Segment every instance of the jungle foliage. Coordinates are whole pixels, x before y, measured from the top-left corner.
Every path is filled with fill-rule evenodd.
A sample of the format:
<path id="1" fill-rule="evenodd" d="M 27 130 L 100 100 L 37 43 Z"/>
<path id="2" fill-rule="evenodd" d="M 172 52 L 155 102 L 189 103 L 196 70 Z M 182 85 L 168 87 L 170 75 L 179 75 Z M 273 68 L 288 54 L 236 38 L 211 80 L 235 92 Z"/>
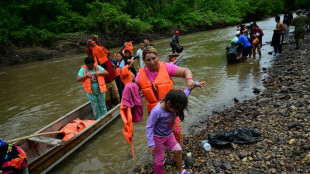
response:
<path id="1" fill-rule="evenodd" d="M 10 1 L 0 1 L 0 45 L 15 45 L 19 46 L 30 45 L 34 45 L 49 38 L 78 32 L 81 33 L 101 33 L 107 35 L 121 36 L 125 33 L 132 32 L 138 33 L 163 31 L 171 29 L 179 29 L 185 31 L 191 27 L 204 26 L 211 26 L 220 23 L 232 24 L 240 22 L 250 16 L 262 16 L 268 14 L 274 14 L 283 12 L 285 6 L 294 6 L 295 9 L 307 5 L 306 0 L 298 0 L 294 1 L 286 0 L 245 0 L 241 1 L 237 0 L 150 0 L 146 1 L 142 0 L 45 0 L 14 0 Z"/>

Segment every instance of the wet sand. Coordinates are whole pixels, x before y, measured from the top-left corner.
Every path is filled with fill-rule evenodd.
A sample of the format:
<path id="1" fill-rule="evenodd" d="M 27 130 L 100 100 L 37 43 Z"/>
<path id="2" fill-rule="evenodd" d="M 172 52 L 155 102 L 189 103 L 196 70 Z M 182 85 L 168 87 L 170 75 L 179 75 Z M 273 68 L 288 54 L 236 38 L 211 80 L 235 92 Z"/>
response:
<path id="1" fill-rule="evenodd" d="M 306 34 L 304 42 L 304 48 L 300 50 L 295 50 L 294 38 L 292 38 L 289 44 L 283 45 L 283 51 L 281 55 L 273 59 L 272 67 L 263 70 L 267 75 L 263 82 L 265 88 L 257 94 L 255 99 L 247 100 L 240 102 L 236 98 L 234 107 L 230 108 L 226 108 L 211 115 L 206 115 L 197 123 L 190 128 L 189 134 L 185 135 L 182 146 L 183 150 L 183 157 L 187 163 L 185 167 L 189 172 L 196 173 L 247 173 L 251 174 L 268 173 L 279 173 L 283 174 L 294 173 L 310 173 L 310 100 L 309 96 L 310 92 L 310 34 Z M 209 133 L 217 133 L 230 131 L 239 127 L 248 127 L 261 132 L 260 141 L 249 144 L 231 144 L 227 147 L 221 148 L 212 147 L 211 151 L 207 152 L 201 147 L 201 141 L 207 139 Z M 136 166 L 133 173 L 153 173 L 153 163 L 151 159 L 146 159 L 143 165 Z M 164 166 L 165 173 L 176 173 L 176 169 L 172 153 L 167 152 L 166 155 L 167 160 Z M 186 159 L 186 152 L 192 152 L 192 160 Z"/>

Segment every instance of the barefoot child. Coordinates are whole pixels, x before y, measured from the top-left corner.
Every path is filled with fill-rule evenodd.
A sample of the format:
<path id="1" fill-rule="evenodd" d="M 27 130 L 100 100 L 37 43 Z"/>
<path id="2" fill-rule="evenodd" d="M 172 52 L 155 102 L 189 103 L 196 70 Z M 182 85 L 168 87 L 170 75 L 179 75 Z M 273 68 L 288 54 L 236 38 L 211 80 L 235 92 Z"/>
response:
<path id="1" fill-rule="evenodd" d="M 173 152 L 175 158 L 177 169 L 177 174 L 188 174 L 188 172 L 183 168 L 182 163 L 182 151 L 180 144 L 176 140 L 171 128 L 168 127 L 177 114 L 182 122 L 184 118 L 184 111 L 187 107 L 188 101 L 187 97 L 191 91 L 187 88 L 184 92 L 179 90 L 172 90 L 167 93 L 164 99 L 153 108 L 150 114 L 149 118 L 147 122 L 146 131 L 148 141 L 149 153 L 154 154 L 154 170 L 156 174 L 163 174 L 163 163 L 165 156 L 164 150 L 164 146 Z M 203 87 L 206 83 L 204 82 L 197 83 L 196 81 L 195 86 Z"/>

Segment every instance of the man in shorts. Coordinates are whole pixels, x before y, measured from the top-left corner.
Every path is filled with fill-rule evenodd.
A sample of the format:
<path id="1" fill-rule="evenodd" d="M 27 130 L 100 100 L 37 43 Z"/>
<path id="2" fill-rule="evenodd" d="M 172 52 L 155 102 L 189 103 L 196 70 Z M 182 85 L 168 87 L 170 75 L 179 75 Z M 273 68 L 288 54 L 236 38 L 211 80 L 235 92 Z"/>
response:
<path id="1" fill-rule="evenodd" d="M 284 35 L 285 28 L 284 24 L 280 21 L 280 16 L 275 16 L 276 28 L 274 30 L 273 44 L 274 48 L 274 52 L 273 56 L 279 56 L 282 52 L 282 47 Z"/>
<path id="2" fill-rule="evenodd" d="M 237 41 L 238 45 L 237 50 L 243 49 L 242 50 L 242 56 L 238 56 L 237 59 L 238 60 L 242 57 L 242 61 L 246 61 L 251 49 L 251 44 L 248 39 L 243 33 L 246 33 L 246 29 L 245 29 L 240 32 L 241 31 L 237 31 L 236 35 L 238 38 L 238 43 Z"/>
<path id="3" fill-rule="evenodd" d="M 103 65 L 102 63 L 103 68 L 110 74 L 104 76 L 105 81 L 107 90 L 105 96 L 106 94 L 105 98 L 108 111 L 109 110 L 111 109 L 119 103 L 119 95 L 118 90 L 115 79 L 116 78 L 113 66 L 112 67 L 112 63 L 110 59 L 104 63 Z"/>

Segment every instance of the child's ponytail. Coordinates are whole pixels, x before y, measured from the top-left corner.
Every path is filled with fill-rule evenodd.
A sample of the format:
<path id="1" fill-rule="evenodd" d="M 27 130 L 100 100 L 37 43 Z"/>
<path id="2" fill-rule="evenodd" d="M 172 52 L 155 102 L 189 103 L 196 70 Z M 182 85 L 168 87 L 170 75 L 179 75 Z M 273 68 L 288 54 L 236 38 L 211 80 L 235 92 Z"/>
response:
<path id="1" fill-rule="evenodd" d="M 171 89 L 166 95 L 164 99 L 165 102 L 170 101 L 171 105 L 170 107 L 177 109 L 179 111 L 175 114 L 177 114 L 182 122 L 184 119 L 184 110 L 187 109 L 188 101 L 187 97 L 183 91 L 179 90 Z"/>

